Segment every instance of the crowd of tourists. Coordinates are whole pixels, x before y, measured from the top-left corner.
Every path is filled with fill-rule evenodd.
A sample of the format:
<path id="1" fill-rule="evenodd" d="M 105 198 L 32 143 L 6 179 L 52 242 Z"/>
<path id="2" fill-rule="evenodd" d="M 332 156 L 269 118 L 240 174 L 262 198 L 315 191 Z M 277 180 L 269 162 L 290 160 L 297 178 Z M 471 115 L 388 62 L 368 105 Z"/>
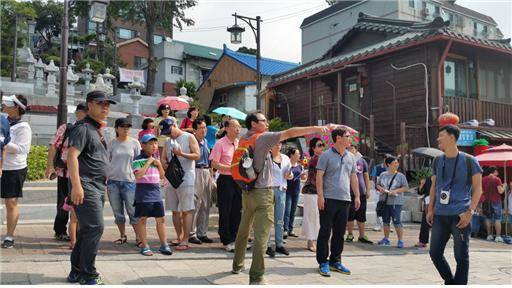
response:
<path id="1" fill-rule="evenodd" d="M 116 138 L 107 142 L 103 129 L 113 101 L 102 91 L 94 91 L 87 94 L 86 102 L 76 106 L 76 123 L 61 125 L 49 144 L 46 178 L 57 179 L 57 212 L 54 223 L 55 240 L 69 241 L 71 251 L 71 271 L 66 279 L 71 283 L 102 284 L 94 263 L 104 228 L 103 208 L 107 194 L 120 237 L 113 242 L 118 245 L 128 244 L 126 221 L 135 234 L 134 242 L 142 256 L 152 256 L 155 250 L 164 255 L 193 248 L 191 244 L 214 243 L 214 237 L 209 234 L 210 210 L 215 200 L 218 210 L 218 233 L 223 250 L 234 253 L 231 273 L 237 274 L 244 270 L 246 250 L 252 248 L 252 261 L 249 273 L 250 284 L 265 284 L 265 254 L 274 258 L 276 254 L 291 255 L 285 244 L 288 237 L 304 237 L 306 249 L 316 253 L 319 274 L 328 277 L 332 271 L 347 274 L 351 273 L 341 258 L 345 242 L 355 241 L 354 230 L 357 222 L 358 241 L 369 245 L 374 244 L 365 233 L 367 218 L 367 203 L 374 185 L 379 197 L 376 211 L 382 222 L 383 238 L 376 244 L 391 247 L 391 221 L 397 237 L 394 247 L 404 248 L 404 231 L 401 218 L 405 192 L 409 190 L 408 178 L 399 171 L 399 159 L 388 154 L 370 173 L 369 166 L 359 151 L 350 127 L 332 124 L 324 126 L 296 127 L 280 132 L 269 132 L 266 116 L 258 112 L 250 113 L 245 120 L 246 133 L 241 135 L 242 125 L 237 120 L 223 114 L 220 125 L 213 130 L 210 117 L 201 117 L 198 108 L 190 108 L 180 125 L 167 103 L 158 106 L 156 119 L 144 119 L 137 139 L 131 137 L 132 122 L 126 118 L 117 119 L 114 124 Z M 455 125 L 440 128 L 438 144 L 445 154 L 432 162 L 433 177 L 421 180 L 419 190 L 423 196 L 423 219 L 417 247 L 426 247 L 431 233 L 430 257 L 446 284 L 466 284 L 469 264 L 468 248 L 471 216 L 485 209 L 488 239 L 501 242 L 501 194 L 511 187 L 500 183 L 496 167 L 489 167 L 482 181 L 482 170 L 474 157 L 458 151 L 456 144 L 460 131 Z M 19 215 L 17 205 L 27 173 L 27 155 L 30 149 L 32 131 L 29 125 L 20 118 L 28 110 L 27 99 L 19 94 L 2 99 L 2 109 L 9 117 L 2 117 L 0 144 L 2 148 L 1 191 L 7 210 L 7 232 L 2 243 L 3 248 L 14 248 L 14 233 Z M 305 156 L 297 147 L 283 145 L 287 139 L 303 136 L 312 133 L 329 134 L 333 143 L 331 148 L 319 138 L 312 138 L 309 143 L 307 166 L 301 159 Z M 451 234 L 456 246 L 457 272 L 453 275 L 443 253 Z M 149 244 L 146 226 L 148 218 L 155 218 L 159 246 L 154 250 Z M 303 211 L 301 235 L 294 231 L 298 199 L 302 197 Z M 171 211 L 176 239 L 167 239 L 166 211 Z"/>

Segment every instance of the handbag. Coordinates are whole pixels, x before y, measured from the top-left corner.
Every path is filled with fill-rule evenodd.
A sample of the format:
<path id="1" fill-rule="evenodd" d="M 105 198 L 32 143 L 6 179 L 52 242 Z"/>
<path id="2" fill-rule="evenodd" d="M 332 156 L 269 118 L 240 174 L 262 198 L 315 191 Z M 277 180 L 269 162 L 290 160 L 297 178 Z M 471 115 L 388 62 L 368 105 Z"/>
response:
<path id="1" fill-rule="evenodd" d="M 388 199 L 388 194 L 387 192 L 384 200 L 380 200 L 377 202 L 376 209 L 376 213 L 378 217 L 382 217 L 384 210 L 386 204 Z M 390 182 L 388 186 L 388 190 L 390 190 L 392 185 L 395 178 L 398 173 L 395 173 Z"/>
<path id="2" fill-rule="evenodd" d="M 165 173 L 165 176 L 172 186 L 176 189 L 179 187 L 184 180 L 183 180 L 185 173 L 177 156 L 173 155 L 168 165 L 168 167 Z"/>

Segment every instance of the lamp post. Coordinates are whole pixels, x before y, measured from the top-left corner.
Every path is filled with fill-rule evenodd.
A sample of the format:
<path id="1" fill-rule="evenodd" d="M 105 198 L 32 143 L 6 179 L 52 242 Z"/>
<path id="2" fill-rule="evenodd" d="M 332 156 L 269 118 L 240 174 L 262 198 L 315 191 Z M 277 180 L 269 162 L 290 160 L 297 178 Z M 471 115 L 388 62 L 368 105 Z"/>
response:
<path id="1" fill-rule="evenodd" d="M 231 43 L 236 44 L 240 44 L 242 41 L 242 33 L 246 30 L 237 24 L 237 18 L 247 23 L 252 30 L 254 34 L 256 42 L 257 48 L 256 62 L 257 78 L 257 94 L 256 96 L 257 110 L 261 110 L 260 94 L 261 90 L 261 76 L 260 63 L 261 59 L 260 46 L 260 25 L 262 21 L 260 16 L 253 18 L 239 15 L 235 13 L 231 15 L 235 17 L 235 24 L 232 26 L 227 28 L 227 31 L 231 33 Z"/>
<path id="2" fill-rule="evenodd" d="M 27 21 L 28 29 L 28 37 L 29 45 L 28 45 L 31 50 L 33 49 L 33 36 L 35 32 L 35 29 L 37 22 L 33 20 L 29 20 Z"/>
<path id="3" fill-rule="evenodd" d="M 59 86 L 59 99 L 57 121 L 57 127 L 67 122 L 67 75 L 68 49 L 69 27 L 68 19 L 69 7 L 68 0 L 64 0 L 64 11 L 62 20 L 61 37 L 60 69 Z M 98 22 L 103 22 L 106 17 L 106 9 L 108 2 L 104 0 L 94 0 L 90 2 L 91 6 L 89 16 L 91 20 Z"/>

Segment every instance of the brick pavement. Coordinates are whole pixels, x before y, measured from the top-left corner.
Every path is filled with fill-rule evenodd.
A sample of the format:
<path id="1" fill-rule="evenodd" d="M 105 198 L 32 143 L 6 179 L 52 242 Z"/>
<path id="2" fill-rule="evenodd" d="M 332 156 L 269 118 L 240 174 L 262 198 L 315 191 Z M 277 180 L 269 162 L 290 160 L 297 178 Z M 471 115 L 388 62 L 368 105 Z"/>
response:
<path id="1" fill-rule="evenodd" d="M 300 238 L 288 238 L 287 246 L 291 252 L 291 256 L 279 256 L 274 259 L 266 259 L 266 279 L 271 284 L 443 284 L 432 264 L 426 249 L 417 249 L 411 246 L 417 241 L 418 225 L 408 225 L 405 235 L 406 248 L 401 250 L 391 247 L 381 247 L 357 243 L 346 243 L 342 260 L 353 273 L 349 276 L 334 273 L 330 279 L 317 274 L 315 254 L 304 249 L 305 241 Z M 222 250 L 215 231 L 210 232 L 217 242 L 212 244 L 194 245 L 189 251 L 176 252 L 171 257 L 157 254 L 151 257 L 141 256 L 135 246 L 133 232 L 128 230 L 129 243 L 121 246 L 112 243 L 117 237 L 117 228 L 108 225 L 105 230 L 97 260 L 97 268 L 107 284 L 173 284 L 178 285 L 199 284 L 248 284 L 248 271 L 236 276 L 230 273 L 232 254 Z M 65 284 L 65 277 L 69 271 L 69 250 L 66 243 L 56 242 L 52 237 L 52 225 L 22 225 L 17 228 L 16 249 L 1 249 L 0 273 L 0 284 Z M 472 239 L 470 255 L 470 284 L 512 284 L 512 245 L 498 244 L 478 239 Z M 149 224 L 148 234 L 152 247 L 157 248 L 158 244 L 154 225 Z M 377 241 L 383 236 L 380 232 L 367 231 L 370 239 Z M 447 257 L 453 268 L 455 264 L 450 243 L 447 249 Z M 169 227 L 169 234 L 173 239 L 174 231 Z M 250 256 L 246 261 L 246 266 L 250 267 Z M 396 235 L 392 234 L 391 239 L 396 243 Z M 6 227 L 2 226 L 2 236 Z"/>

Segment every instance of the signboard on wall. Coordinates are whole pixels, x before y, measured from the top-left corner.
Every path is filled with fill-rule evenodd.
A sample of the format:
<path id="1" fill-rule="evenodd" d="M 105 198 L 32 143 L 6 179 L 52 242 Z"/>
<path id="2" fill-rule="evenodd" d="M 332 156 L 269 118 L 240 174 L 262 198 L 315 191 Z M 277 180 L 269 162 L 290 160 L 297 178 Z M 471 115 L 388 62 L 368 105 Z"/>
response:
<path id="1" fill-rule="evenodd" d="M 135 76 L 139 77 L 139 81 L 143 83 L 145 83 L 144 70 L 133 70 L 131 69 L 119 68 L 120 82 L 133 82 L 133 77 Z"/>
<path id="2" fill-rule="evenodd" d="M 468 129 L 461 129 L 458 141 L 457 140 L 457 145 L 460 146 L 473 146 L 473 144 L 476 139 L 476 130 Z"/>

